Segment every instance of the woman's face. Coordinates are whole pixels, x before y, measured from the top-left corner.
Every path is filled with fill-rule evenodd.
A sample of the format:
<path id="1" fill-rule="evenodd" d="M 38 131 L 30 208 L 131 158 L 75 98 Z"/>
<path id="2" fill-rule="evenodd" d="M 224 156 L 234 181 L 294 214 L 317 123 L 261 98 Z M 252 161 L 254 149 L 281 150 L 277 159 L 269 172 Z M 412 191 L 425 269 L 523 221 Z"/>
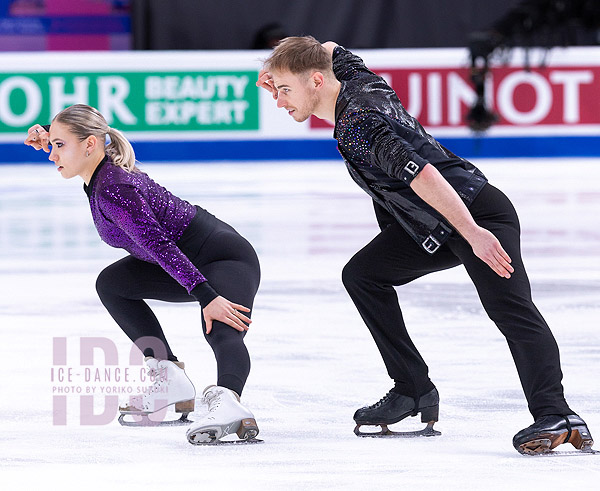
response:
<path id="1" fill-rule="evenodd" d="M 87 139 L 82 141 L 70 131 L 66 125 L 56 121 L 51 124 L 50 131 L 51 152 L 49 156 L 49 160 L 53 161 L 57 167 L 63 178 L 67 179 L 81 175 L 86 171 L 90 163 L 90 159 L 86 157 L 86 152 L 88 147 L 88 143 Z"/>

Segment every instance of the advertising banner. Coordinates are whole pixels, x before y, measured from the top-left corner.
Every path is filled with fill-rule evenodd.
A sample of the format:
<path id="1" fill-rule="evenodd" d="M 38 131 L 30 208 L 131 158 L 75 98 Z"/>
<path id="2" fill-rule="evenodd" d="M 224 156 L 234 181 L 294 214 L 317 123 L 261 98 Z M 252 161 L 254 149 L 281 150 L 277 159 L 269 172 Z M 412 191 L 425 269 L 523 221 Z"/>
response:
<path id="1" fill-rule="evenodd" d="M 255 86 L 262 60 L 270 53 L 265 51 L 215 52 L 169 52 L 25 53 L 0 53 L 0 162 L 34 161 L 38 158 L 21 145 L 28 127 L 36 123 L 46 124 L 63 108 L 76 103 L 85 103 L 97 107 L 114 127 L 123 130 L 132 141 L 139 157 L 152 160 L 199 160 L 314 159 L 339 158 L 330 123 L 313 118 L 298 124 L 282 109 L 278 108 L 271 95 Z M 407 110 L 418 119 L 428 132 L 458 154 L 468 157 L 600 155 L 600 48 L 570 48 L 530 54 L 531 66 L 526 68 L 524 52 L 515 51 L 510 59 L 492 65 L 486 81 L 486 104 L 498 117 L 496 124 L 484 134 L 473 134 L 464 118 L 477 97 L 470 78 L 468 53 L 465 49 L 356 51 L 371 69 L 383 77 L 395 90 Z"/>
<path id="2" fill-rule="evenodd" d="M 499 118 L 495 127 L 535 126 L 542 130 L 545 125 L 600 125 L 600 99 L 598 95 L 600 88 L 600 65 L 576 67 L 543 68 L 497 67 L 491 71 L 486 82 L 487 107 L 495 111 Z M 439 130 L 465 127 L 465 115 L 476 99 L 476 93 L 470 81 L 470 70 L 466 68 L 408 68 L 400 69 L 383 67 L 375 70 L 394 88 L 410 114 L 417 118 L 424 127 Z M 313 127 L 325 126 L 314 119 Z"/>
<path id="3" fill-rule="evenodd" d="M 28 127 L 41 120 L 50 121 L 55 114 L 67 106 L 76 103 L 85 103 L 98 108 L 108 119 L 110 124 L 124 131 L 149 131 L 258 130 L 258 94 L 255 86 L 256 72 L 168 72 L 164 73 L 146 72 L 70 73 L 63 74 L 49 73 L 28 73 L 0 74 L 0 132 L 26 131 Z"/>

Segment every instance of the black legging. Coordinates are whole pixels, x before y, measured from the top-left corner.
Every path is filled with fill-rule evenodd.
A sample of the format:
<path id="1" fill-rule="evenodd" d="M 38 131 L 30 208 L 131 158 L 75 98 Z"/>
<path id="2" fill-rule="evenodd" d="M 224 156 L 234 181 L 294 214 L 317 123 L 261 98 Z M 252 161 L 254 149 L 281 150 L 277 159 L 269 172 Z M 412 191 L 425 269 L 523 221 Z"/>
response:
<path id="1" fill-rule="evenodd" d="M 101 300 L 108 311 L 125 333 L 134 343 L 141 338 L 148 336 L 158 339 L 165 347 L 168 360 L 176 360 L 157 319 L 144 299 L 152 299 L 170 302 L 189 302 L 196 301 L 185 289 L 158 265 L 127 256 L 104 269 L 97 278 L 96 288 Z M 198 213 L 177 244 L 203 275 L 218 294 L 233 302 L 252 308 L 260 279 L 260 268 L 257 256 L 250 243 L 227 224 L 198 209 Z M 207 336 L 205 321 L 202 315 L 202 327 L 206 339 L 213 350 L 217 363 L 217 385 L 224 386 L 241 394 L 250 370 L 250 358 L 243 340 L 246 331 L 240 332 L 223 323 L 214 321 L 211 333 Z M 143 350 L 145 356 L 155 356 L 155 350 L 147 348 Z M 212 230 L 207 236 L 205 228 L 208 221 Z"/>
<path id="2" fill-rule="evenodd" d="M 403 285 L 426 274 L 463 264 L 476 288 L 485 310 L 506 338 L 515 363 L 530 411 L 535 418 L 550 414 L 572 414 L 564 398 L 558 347 L 550 329 L 532 301 L 529 281 L 522 261 L 520 247 L 520 228 L 517 214 L 508 198 L 499 190 L 487 184 L 470 207 L 470 211 L 478 225 L 490 230 L 498 239 L 511 258 L 514 272 L 508 280 L 499 276 L 481 260 L 474 255 L 471 246 L 456 232 L 433 256 L 427 253 L 396 223 L 387 227 L 348 262 L 343 271 L 344 285 L 372 334 L 382 356 L 389 375 L 396 383 L 394 391 L 413 397 L 425 394 L 434 387 L 428 375 L 428 368 L 409 336 L 404 323 L 396 292 L 392 285 Z"/>

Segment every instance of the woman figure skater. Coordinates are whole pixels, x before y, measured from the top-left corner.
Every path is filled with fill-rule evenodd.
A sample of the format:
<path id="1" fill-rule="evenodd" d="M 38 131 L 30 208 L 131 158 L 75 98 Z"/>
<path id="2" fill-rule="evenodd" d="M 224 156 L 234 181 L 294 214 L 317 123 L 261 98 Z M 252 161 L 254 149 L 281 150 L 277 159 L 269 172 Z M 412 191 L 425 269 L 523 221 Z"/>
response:
<path id="1" fill-rule="evenodd" d="M 204 389 L 202 401 L 208 404 L 208 415 L 190 426 L 186 435 L 191 444 L 219 443 L 226 434 L 237 433 L 241 440 L 253 440 L 259 431 L 252 413 L 239 402 L 250 368 L 250 358 L 243 339 L 251 322 L 250 313 L 260 280 L 260 269 L 257 256 L 251 245 L 231 227 L 203 209 L 175 196 L 136 167 L 134 149 L 121 132 L 109 127 L 104 117 L 94 108 L 79 103 L 62 110 L 47 127 L 35 124 L 29 130 L 25 144 L 46 151 L 64 179 L 81 176 L 90 205 L 93 221 L 102 240 L 111 246 L 124 249 L 130 254 L 107 267 L 98 276 L 96 287 L 100 300 L 123 331 L 142 351 L 154 384 L 143 396 L 120 408 L 122 425 L 124 415 L 148 415 L 172 406 L 183 415 L 180 422 L 190 422 L 184 417 L 194 410 L 195 389 L 184 370 L 184 365 L 173 353 L 157 319 L 145 300 L 153 299 L 171 302 L 200 302 L 203 332 L 216 357 L 218 371 L 217 384 Z"/>

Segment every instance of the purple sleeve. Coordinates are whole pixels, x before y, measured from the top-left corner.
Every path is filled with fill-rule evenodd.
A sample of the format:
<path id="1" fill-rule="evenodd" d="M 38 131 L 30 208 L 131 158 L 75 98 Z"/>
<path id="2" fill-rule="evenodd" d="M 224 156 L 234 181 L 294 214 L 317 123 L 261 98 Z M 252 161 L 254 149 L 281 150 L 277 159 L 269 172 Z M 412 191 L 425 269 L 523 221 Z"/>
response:
<path id="1" fill-rule="evenodd" d="M 167 235 L 156 218 L 151 208 L 137 188 L 129 185 L 112 185 L 103 189 L 98 198 L 103 214 L 128 235 L 130 239 L 190 293 L 199 284 L 206 282 L 205 278 L 188 258 Z"/>

